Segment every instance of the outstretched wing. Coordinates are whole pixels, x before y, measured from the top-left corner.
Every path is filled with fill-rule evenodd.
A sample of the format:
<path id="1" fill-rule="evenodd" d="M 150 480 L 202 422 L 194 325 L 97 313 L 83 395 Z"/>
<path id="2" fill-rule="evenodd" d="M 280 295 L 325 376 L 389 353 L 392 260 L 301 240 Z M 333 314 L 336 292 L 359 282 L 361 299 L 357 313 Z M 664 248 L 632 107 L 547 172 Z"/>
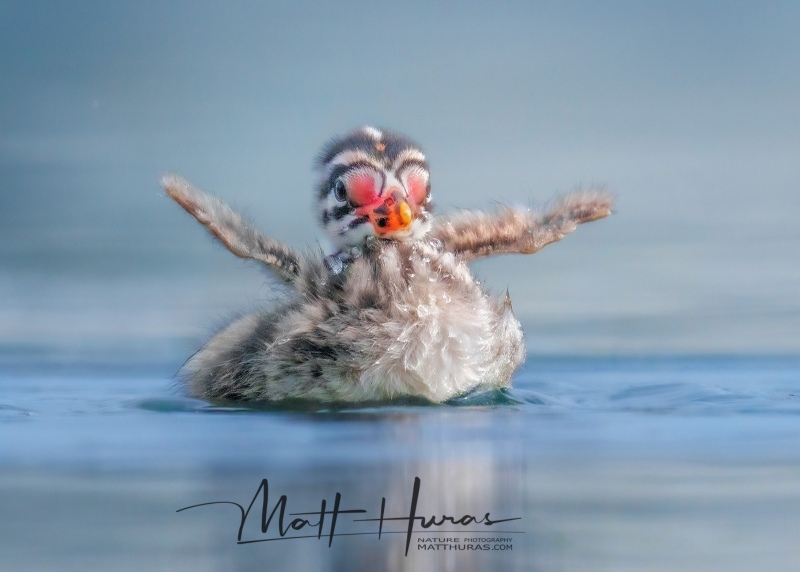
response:
<path id="1" fill-rule="evenodd" d="M 506 207 L 496 212 L 466 211 L 435 219 L 434 226 L 429 236 L 442 241 L 446 249 L 460 255 L 468 260 L 498 254 L 520 253 L 525 254 L 535 253 L 548 244 L 561 240 L 565 235 L 573 232 L 578 225 L 605 217 L 610 214 L 614 201 L 612 195 L 602 190 L 593 189 L 573 192 L 558 198 L 539 212 L 528 209 Z"/>
<path id="2" fill-rule="evenodd" d="M 275 273 L 286 282 L 292 284 L 300 272 L 300 258 L 292 249 L 281 243 L 265 236 L 248 224 L 241 215 L 220 200 L 197 189 L 181 177 L 170 175 L 161 179 L 161 185 L 165 192 L 198 221 L 230 251 L 238 257 L 256 260 Z"/>

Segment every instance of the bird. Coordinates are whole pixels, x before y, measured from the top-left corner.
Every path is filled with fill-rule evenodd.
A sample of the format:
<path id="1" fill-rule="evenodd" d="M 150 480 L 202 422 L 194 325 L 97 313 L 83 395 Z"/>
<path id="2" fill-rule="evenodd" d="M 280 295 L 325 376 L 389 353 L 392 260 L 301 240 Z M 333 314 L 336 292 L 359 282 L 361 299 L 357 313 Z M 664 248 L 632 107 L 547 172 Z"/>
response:
<path id="1" fill-rule="evenodd" d="M 428 160 L 418 144 L 398 132 L 365 126 L 330 140 L 315 161 L 318 178 L 315 194 L 318 221 L 333 247 L 327 255 L 321 250 L 300 252 L 262 233 L 217 197 L 204 193 L 179 176 L 169 174 L 160 181 L 165 193 L 188 212 L 234 255 L 258 262 L 287 288 L 285 299 L 233 319 L 188 359 L 179 372 L 190 396 L 213 402 L 284 402 L 367 403 L 409 398 L 441 403 L 478 390 L 508 388 L 515 370 L 524 362 L 526 349 L 521 325 L 514 315 L 509 295 L 494 296 L 475 278 L 467 264 L 479 258 L 506 254 L 531 254 L 571 233 L 579 225 L 611 214 L 615 197 L 601 188 L 571 191 L 540 209 L 503 206 L 492 211 L 462 210 L 446 216 L 434 216 Z"/>

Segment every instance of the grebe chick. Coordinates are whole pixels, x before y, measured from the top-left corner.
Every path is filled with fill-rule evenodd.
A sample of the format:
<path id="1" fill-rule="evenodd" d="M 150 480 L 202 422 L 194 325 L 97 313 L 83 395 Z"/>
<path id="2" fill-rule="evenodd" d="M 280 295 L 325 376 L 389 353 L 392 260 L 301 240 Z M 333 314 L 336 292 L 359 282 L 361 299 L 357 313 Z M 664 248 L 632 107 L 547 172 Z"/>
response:
<path id="1" fill-rule="evenodd" d="M 525 351 L 521 326 L 513 314 L 508 296 L 491 297 L 472 275 L 466 263 L 480 257 L 513 253 L 533 253 L 573 231 L 577 225 L 609 215 L 613 198 L 599 190 L 577 191 L 560 198 L 540 213 L 521 208 L 505 208 L 493 213 L 463 211 L 449 217 L 432 217 L 428 163 L 419 147 L 400 134 L 364 127 L 328 143 L 317 162 L 321 177 L 317 190 L 319 220 L 337 250 L 327 257 L 303 255 L 255 230 L 226 204 L 196 189 L 177 176 L 163 178 L 163 189 L 235 255 L 259 261 L 290 288 L 288 301 L 237 318 L 220 331 L 185 363 L 180 374 L 187 384 L 190 395 L 207 400 L 275 401 L 298 399 L 331 402 L 377 401 L 415 395 L 439 403 L 479 387 L 508 388 L 513 371 L 523 362 Z"/>

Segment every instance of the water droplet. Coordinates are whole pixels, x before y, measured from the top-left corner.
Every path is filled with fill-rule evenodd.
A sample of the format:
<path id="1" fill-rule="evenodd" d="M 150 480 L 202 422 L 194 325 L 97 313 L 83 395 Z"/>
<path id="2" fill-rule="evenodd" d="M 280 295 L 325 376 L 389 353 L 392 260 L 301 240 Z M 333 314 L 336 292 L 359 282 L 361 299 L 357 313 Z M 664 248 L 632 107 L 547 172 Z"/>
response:
<path id="1" fill-rule="evenodd" d="M 324 258 L 324 262 L 330 273 L 334 275 L 338 275 L 343 271 L 344 267 L 344 263 L 338 255 L 330 255 Z"/>

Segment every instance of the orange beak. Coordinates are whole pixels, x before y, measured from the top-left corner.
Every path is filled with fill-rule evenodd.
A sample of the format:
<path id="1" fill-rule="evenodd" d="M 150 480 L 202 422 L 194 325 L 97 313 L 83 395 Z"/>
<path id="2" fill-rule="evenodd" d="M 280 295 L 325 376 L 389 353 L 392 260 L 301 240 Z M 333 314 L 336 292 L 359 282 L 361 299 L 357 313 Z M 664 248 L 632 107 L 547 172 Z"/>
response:
<path id="1" fill-rule="evenodd" d="M 372 205 L 360 208 L 355 212 L 361 216 L 368 216 L 378 234 L 382 235 L 392 231 L 405 230 L 409 228 L 413 219 L 413 211 L 399 190 L 397 188 L 388 190 L 386 199 L 377 205 Z"/>

